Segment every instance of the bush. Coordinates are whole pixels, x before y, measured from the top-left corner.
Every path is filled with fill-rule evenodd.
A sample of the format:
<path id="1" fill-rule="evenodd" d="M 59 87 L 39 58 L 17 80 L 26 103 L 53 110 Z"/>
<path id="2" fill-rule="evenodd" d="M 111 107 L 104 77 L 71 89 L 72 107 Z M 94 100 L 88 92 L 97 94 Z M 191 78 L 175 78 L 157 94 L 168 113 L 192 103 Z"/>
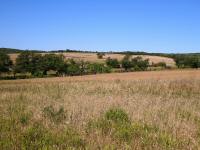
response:
<path id="1" fill-rule="evenodd" d="M 42 58 L 41 67 L 42 65 L 42 70 L 45 76 L 46 74 L 47 76 L 47 71 L 53 70 L 54 71 L 59 73 L 63 73 L 61 72 L 64 71 L 63 67 L 65 67 L 64 57 L 63 55 L 49 54 L 45 54 Z"/>
<path id="2" fill-rule="evenodd" d="M 12 66 L 12 62 L 9 56 L 5 53 L 1 51 L 0 52 L 0 74 L 3 72 L 9 72 L 10 71 Z"/>
<path id="3" fill-rule="evenodd" d="M 135 69 L 133 70 L 139 71 L 143 71 L 147 70 L 147 69 L 149 66 L 149 60 L 147 59 L 143 60 L 142 57 L 136 57 L 131 60 L 133 68 Z"/>
<path id="4" fill-rule="evenodd" d="M 105 57 L 105 54 L 103 53 L 97 53 L 97 57 L 98 59 L 102 59 L 104 55 Z"/>
<path id="5" fill-rule="evenodd" d="M 92 63 L 88 65 L 88 72 L 91 73 L 95 74 L 100 73 L 107 73 L 111 72 L 111 68 L 109 67 L 104 66 L 104 64 L 96 63 Z"/>
<path id="6" fill-rule="evenodd" d="M 153 67 L 158 67 L 167 68 L 167 66 L 165 62 L 160 62 L 158 63 L 152 64 Z"/>
<path id="7" fill-rule="evenodd" d="M 111 59 L 109 56 L 106 60 L 107 67 L 108 66 L 109 66 L 113 68 L 120 68 L 120 65 L 118 60 L 116 59 Z"/>
<path id="8" fill-rule="evenodd" d="M 112 121 L 116 123 L 130 122 L 128 115 L 124 110 L 116 108 L 113 108 L 109 110 L 105 113 L 105 119 Z"/>
<path id="9" fill-rule="evenodd" d="M 178 68 L 200 68 L 200 56 L 190 55 L 176 55 L 174 59 Z"/>
<path id="10" fill-rule="evenodd" d="M 64 107 L 59 108 L 57 111 L 52 107 L 54 106 L 47 106 L 49 107 L 45 107 L 43 111 L 45 117 L 49 118 L 49 119 L 55 123 L 59 123 L 63 121 L 66 117 L 65 112 L 63 108 Z"/>
<path id="11" fill-rule="evenodd" d="M 130 57 L 130 55 L 125 55 L 121 62 L 123 68 L 127 71 L 131 69 L 132 68 L 132 64 L 130 60 L 131 55 Z"/>
<path id="12" fill-rule="evenodd" d="M 72 76 L 76 75 L 80 75 L 81 73 L 81 72 L 80 68 L 78 64 L 70 64 L 69 66 L 68 64 L 67 73 L 67 74 Z"/>
<path id="13" fill-rule="evenodd" d="M 122 67 L 127 71 L 133 69 L 136 71 L 143 71 L 147 70 L 147 69 L 149 66 L 149 60 L 147 59 L 143 60 L 142 57 L 136 57 L 130 60 L 130 56 L 128 55 L 127 55 L 123 58 L 122 63 Z"/>

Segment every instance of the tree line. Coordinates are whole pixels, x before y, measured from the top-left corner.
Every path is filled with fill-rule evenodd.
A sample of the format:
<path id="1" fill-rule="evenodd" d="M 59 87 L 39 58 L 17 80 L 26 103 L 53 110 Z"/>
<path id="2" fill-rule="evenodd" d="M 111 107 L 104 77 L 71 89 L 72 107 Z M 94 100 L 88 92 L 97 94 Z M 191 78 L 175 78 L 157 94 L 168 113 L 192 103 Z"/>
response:
<path id="1" fill-rule="evenodd" d="M 82 61 L 76 61 L 72 59 L 65 59 L 64 55 L 60 54 L 52 54 L 54 53 L 46 54 L 41 54 L 30 51 L 23 51 L 17 56 L 16 61 L 15 63 L 12 62 L 10 58 L 6 53 L 2 52 L 0 52 L 0 74 L 5 73 L 13 73 L 13 74 L 15 78 L 17 74 L 31 74 L 32 77 L 43 77 L 48 76 L 49 71 L 50 72 L 55 72 L 53 73 L 57 76 L 65 76 L 70 75 L 68 76 L 81 75 L 91 74 L 104 73 L 109 73 L 113 71 L 113 69 L 117 69 L 121 68 L 122 69 L 124 68 L 125 71 L 140 70 L 147 70 L 147 69 L 149 65 L 149 60 L 144 60 L 140 57 L 133 58 L 133 59 L 128 55 L 126 55 L 122 61 L 118 61 L 117 59 L 106 58 L 106 63 L 102 63 Z"/>
<path id="2" fill-rule="evenodd" d="M 178 68 L 200 68 L 200 55 L 191 55 L 193 54 L 189 55 L 190 54 L 186 55 L 176 55 L 175 54 L 174 59 Z"/>
<path id="3" fill-rule="evenodd" d="M 65 59 L 64 55 L 60 54 L 48 53 L 42 54 L 31 51 L 24 51 L 20 53 L 16 59 L 14 64 L 7 53 L 0 51 L 0 75 L 3 73 L 12 73 L 15 78 L 17 74 L 25 74 L 23 75 L 29 74 L 33 77 L 44 77 L 48 76 L 52 71 L 55 76 L 66 76 L 83 75 L 90 74 L 105 73 L 109 73 L 117 70 L 124 71 L 143 71 L 147 70 L 150 66 L 153 67 L 161 67 L 165 68 L 167 67 L 166 63 L 162 62 L 155 64 L 150 64 L 149 59 L 143 59 L 142 57 L 138 57 L 132 58 L 132 55 L 126 54 L 120 62 L 118 59 L 107 58 L 105 63 L 90 62 L 84 61 L 76 61 L 72 59 Z M 200 68 L 200 57 L 198 56 L 177 55 L 174 59 L 178 68 Z M 97 58 L 102 59 L 105 54 L 97 53 Z"/>

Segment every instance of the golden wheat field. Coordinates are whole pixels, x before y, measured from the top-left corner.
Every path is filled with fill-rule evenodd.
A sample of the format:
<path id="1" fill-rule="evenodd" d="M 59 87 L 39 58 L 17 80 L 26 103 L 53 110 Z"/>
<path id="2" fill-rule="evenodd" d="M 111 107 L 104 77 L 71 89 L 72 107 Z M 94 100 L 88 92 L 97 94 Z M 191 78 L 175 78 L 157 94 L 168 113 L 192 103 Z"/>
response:
<path id="1" fill-rule="evenodd" d="M 167 71 L 145 72 L 105 74 L 74 77 L 31 79 L 11 81 L 0 81 L 0 149 L 93 149 L 165 149 L 200 149 L 200 70 L 173 70 Z"/>
<path id="2" fill-rule="evenodd" d="M 64 52 L 66 53 L 62 53 L 65 57 L 67 59 L 82 60 L 92 62 L 105 62 L 105 60 L 109 57 L 115 59 L 113 58 L 120 60 L 125 56 L 121 54 L 106 54 L 103 59 L 98 59 L 96 53 L 88 53 L 68 52 L 70 53 Z M 131 57 L 135 57 L 140 56 L 144 59 L 149 59 L 150 63 L 155 63 L 164 62 L 169 66 L 174 67 L 175 65 L 174 59 L 165 57 L 157 56 L 140 55 L 134 55 Z M 16 58 L 17 58 L 18 54 L 10 54 L 11 59 L 15 62 Z M 60 53 L 55 53 L 58 54 L 62 54 Z"/>

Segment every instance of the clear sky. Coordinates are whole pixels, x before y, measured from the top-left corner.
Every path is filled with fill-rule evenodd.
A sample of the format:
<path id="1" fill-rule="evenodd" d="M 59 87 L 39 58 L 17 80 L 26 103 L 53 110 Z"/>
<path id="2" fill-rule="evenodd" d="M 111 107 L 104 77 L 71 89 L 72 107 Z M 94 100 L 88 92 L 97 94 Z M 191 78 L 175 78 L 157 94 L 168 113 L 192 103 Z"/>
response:
<path id="1" fill-rule="evenodd" d="M 135 51 L 160 52 L 200 52 L 200 0 L 0 0 L 0 47 L 5 47 L 27 49 L 42 49 L 46 50 L 59 49 L 74 49 L 85 50 L 114 51 L 132 50 Z"/>

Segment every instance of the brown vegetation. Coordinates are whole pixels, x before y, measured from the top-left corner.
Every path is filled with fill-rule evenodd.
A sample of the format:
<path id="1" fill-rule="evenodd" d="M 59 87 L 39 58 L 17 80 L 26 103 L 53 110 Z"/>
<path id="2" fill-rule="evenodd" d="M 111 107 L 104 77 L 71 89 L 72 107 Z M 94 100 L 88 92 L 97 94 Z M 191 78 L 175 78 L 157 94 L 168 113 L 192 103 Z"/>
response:
<path id="1" fill-rule="evenodd" d="M 7 148 L 14 147 L 13 149 L 18 149 L 23 143 L 23 139 L 22 135 L 26 137 L 25 146 L 38 146 L 37 140 L 30 142 L 32 133 L 36 132 L 38 137 L 44 132 L 45 138 L 54 136 L 58 138 L 51 141 L 55 144 L 54 148 L 61 148 L 71 147 L 75 149 L 134 149 L 198 149 L 200 145 L 199 141 L 200 137 L 200 91 L 200 70 L 177 70 L 175 71 L 141 72 L 135 73 L 109 74 L 95 75 L 79 77 L 55 78 L 8 81 L 0 81 L 0 131 L 1 149 L 5 141 L 7 144 Z M 115 115 L 119 115 L 117 119 L 123 122 L 115 122 Z M 109 110 L 112 108 L 121 108 L 117 111 Z M 129 115 L 127 116 L 120 109 L 124 110 Z M 38 127 L 35 123 L 42 125 Z M 65 140 L 65 145 L 61 142 Z M 47 137 L 45 133 L 49 133 Z M 65 133 L 65 136 L 60 136 Z"/>

